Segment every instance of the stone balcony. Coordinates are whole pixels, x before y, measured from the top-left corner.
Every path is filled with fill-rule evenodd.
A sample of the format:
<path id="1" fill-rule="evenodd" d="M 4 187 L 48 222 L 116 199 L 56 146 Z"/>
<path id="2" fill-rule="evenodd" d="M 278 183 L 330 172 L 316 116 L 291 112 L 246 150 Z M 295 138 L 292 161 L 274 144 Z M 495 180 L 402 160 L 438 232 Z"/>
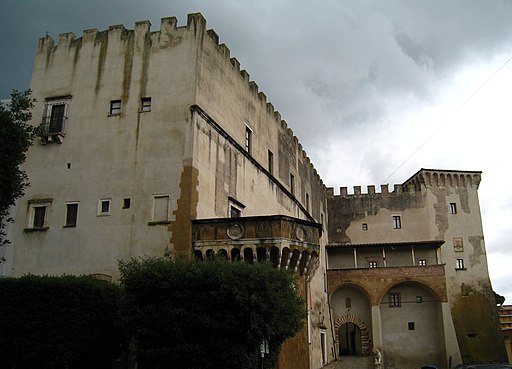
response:
<path id="1" fill-rule="evenodd" d="M 199 259 L 208 259 L 216 255 L 224 257 L 229 260 L 243 260 L 251 263 L 255 261 L 269 261 L 277 268 L 290 270 L 299 275 L 306 276 L 311 275 L 317 269 L 320 250 L 320 239 L 323 228 L 320 224 L 291 217 L 279 215 L 268 216 L 202 219 L 192 220 L 194 256 Z"/>

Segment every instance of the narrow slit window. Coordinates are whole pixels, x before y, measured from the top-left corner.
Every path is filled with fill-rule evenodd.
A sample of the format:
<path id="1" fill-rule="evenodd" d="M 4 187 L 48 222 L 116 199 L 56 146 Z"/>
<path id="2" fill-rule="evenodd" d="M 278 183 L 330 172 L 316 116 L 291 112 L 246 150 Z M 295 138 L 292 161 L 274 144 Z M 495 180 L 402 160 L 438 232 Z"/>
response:
<path id="1" fill-rule="evenodd" d="M 452 214 L 456 214 L 457 212 L 457 208 L 456 203 L 450 203 L 450 213 Z"/>
<path id="2" fill-rule="evenodd" d="M 268 150 L 268 170 L 273 176 L 274 166 L 273 159 L 273 155 L 272 151 Z"/>
<path id="3" fill-rule="evenodd" d="M 252 154 L 252 133 L 253 133 L 250 127 L 246 125 L 245 134 L 245 148 L 248 154 Z"/>
<path id="4" fill-rule="evenodd" d="M 401 223 L 401 217 L 402 216 L 396 215 L 392 217 L 393 223 L 393 228 L 396 229 L 400 229 L 402 228 Z"/>

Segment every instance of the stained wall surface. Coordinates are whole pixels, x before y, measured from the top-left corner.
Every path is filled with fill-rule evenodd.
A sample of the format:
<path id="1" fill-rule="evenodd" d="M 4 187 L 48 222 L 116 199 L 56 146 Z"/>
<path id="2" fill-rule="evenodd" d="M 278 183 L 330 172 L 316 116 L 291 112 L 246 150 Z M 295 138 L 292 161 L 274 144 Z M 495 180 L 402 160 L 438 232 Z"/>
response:
<path id="1" fill-rule="evenodd" d="M 117 260 L 144 255 L 159 256 L 166 254 L 187 258 L 193 255 L 191 219 L 228 218 L 235 208 L 239 216 L 285 215 L 317 223 L 327 223 L 327 203 L 324 185 L 296 137 L 235 59 L 230 57 L 227 47 L 219 44 L 217 35 L 206 27 L 206 20 L 199 14 L 190 14 L 185 26 L 178 26 L 176 18 L 163 18 L 158 30 L 152 32 L 149 21 L 137 22 L 133 31 L 118 24 L 104 31 L 87 30 L 78 38 L 70 33 L 60 35 L 56 43 L 48 36 L 39 41 L 31 87 L 36 100 L 32 123 L 43 128 L 40 141 L 30 148 L 25 166 L 32 185 L 19 203 L 14 232 L 13 275 L 34 274 L 95 274 L 111 280 L 119 278 Z M 320 272 L 302 279 L 305 301 L 310 311 L 309 319 L 298 340 L 304 344 L 300 355 L 280 367 L 315 368 L 332 359 L 333 337 L 327 328 L 330 324 L 324 271 L 327 231 L 320 235 Z M 64 126 L 57 132 L 52 131 L 53 114 L 58 111 L 58 106 L 64 106 Z M 320 332 L 327 332 L 326 355 L 321 353 Z M 69 224 L 70 209 L 77 209 L 76 223 Z M 44 225 L 40 223 L 43 208 Z"/>

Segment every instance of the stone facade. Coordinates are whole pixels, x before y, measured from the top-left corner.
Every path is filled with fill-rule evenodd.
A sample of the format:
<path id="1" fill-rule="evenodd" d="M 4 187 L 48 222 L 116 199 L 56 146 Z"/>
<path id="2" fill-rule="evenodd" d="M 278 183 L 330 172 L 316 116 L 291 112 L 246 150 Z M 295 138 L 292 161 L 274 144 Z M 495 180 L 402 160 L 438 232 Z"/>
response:
<path id="1" fill-rule="evenodd" d="M 33 112 L 33 124 L 42 127 L 40 142 L 29 149 L 25 165 L 31 184 L 18 205 L 13 231 L 12 274 L 92 274 L 114 282 L 118 277 L 117 260 L 144 255 L 207 258 L 214 254 L 250 262 L 268 260 L 278 267 L 295 273 L 299 293 L 304 297 L 309 317 L 302 331 L 283 345 L 278 368 L 319 368 L 342 354 L 370 355 L 374 348 L 380 349 L 388 367 L 422 363 L 429 357 L 442 368 L 460 362 L 475 345 L 487 348 L 481 337 L 470 336 L 492 326 L 465 322 L 465 299 L 475 300 L 478 309 L 491 302 L 477 191 L 479 172 L 421 171 L 391 192 L 376 193 L 373 186 L 365 196 L 358 187 L 352 196 L 343 189 L 340 196 L 327 189 L 291 129 L 219 39 L 200 14 L 190 14 L 185 26 L 178 26 L 176 18 L 163 18 L 158 31 L 151 31 L 149 21 L 137 22 L 133 31 L 117 25 L 105 31 L 85 30 L 80 38 L 70 33 L 60 35 L 56 45 L 49 35 L 39 41 L 31 87 L 37 102 Z M 409 349 L 401 350 L 405 335 L 416 329 L 416 337 Z M 389 219 L 400 225 L 399 229 L 389 229 Z M 447 214 L 453 202 L 459 212 Z M 406 332 L 400 321 L 409 323 Z"/>

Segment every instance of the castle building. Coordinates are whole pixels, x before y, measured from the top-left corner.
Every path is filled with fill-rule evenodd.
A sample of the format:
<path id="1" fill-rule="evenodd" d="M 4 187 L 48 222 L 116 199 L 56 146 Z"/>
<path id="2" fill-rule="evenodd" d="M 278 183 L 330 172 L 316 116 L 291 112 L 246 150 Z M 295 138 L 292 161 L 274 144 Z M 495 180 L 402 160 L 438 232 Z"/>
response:
<path id="1" fill-rule="evenodd" d="M 48 36 L 39 40 L 31 87 L 37 102 L 33 112 L 33 124 L 40 126 L 41 140 L 30 148 L 25 165 L 31 184 L 18 205 L 13 231 L 12 275 L 35 274 L 90 274 L 108 280 L 118 280 L 117 260 L 144 255 L 205 258 L 219 254 L 230 260 L 269 261 L 275 266 L 295 273 L 299 293 L 305 298 L 309 317 L 302 331 L 283 345 L 278 368 L 320 368 L 341 355 L 369 356 L 374 348 L 382 354 L 384 363 L 396 368 L 431 363 L 447 368 L 467 359 L 501 359 L 494 316 L 492 291 L 488 276 L 477 192 L 480 172 L 422 170 L 390 193 L 385 186 L 379 194 L 370 186 L 369 193 L 348 195 L 344 188 L 339 196 L 325 186 L 293 132 L 240 65 L 199 14 L 190 14 L 185 26 L 177 26 L 177 18 L 162 18 L 159 31 L 151 31 L 149 21 L 137 22 L 133 31 L 117 25 L 105 31 L 87 30 L 78 39 L 71 33 L 61 34 L 57 44 Z M 489 314 L 490 319 L 474 319 L 476 314 Z"/>

